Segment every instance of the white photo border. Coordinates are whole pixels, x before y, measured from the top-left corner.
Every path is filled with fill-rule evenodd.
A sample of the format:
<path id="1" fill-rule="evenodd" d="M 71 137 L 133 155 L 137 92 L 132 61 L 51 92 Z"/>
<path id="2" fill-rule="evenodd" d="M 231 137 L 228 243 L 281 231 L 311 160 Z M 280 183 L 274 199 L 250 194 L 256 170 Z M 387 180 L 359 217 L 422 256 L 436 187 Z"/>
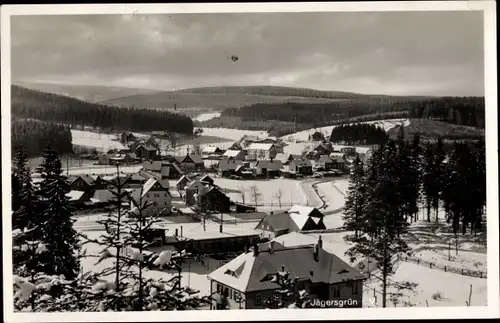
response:
<path id="1" fill-rule="evenodd" d="M 2 168 L 3 241 L 4 321 L 9 322 L 69 322 L 92 321 L 108 322 L 159 321 L 197 321 L 206 320 L 231 321 L 251 319 L 257 321 L 282 320 L 325 320 L 396 319 L 487 318 L 500 317 L 499 287 L 499 231 L 498 186 L 497 95 L 496 10 L 495 1 L 409 1 L 405 2 L 283 3 L 260 3 L 164 4 L 90 4 L 42 5 L 6 5 L 1 7 L 1 104 Z M 486 131 L 487 207 L 488 270 L 487 297 L 488 306 L 476 307 L 439 307 L 383 308 L 300 310 L 251 310 L 251 316 L 245 311 L 197 311 L 85 313 L 14 313 L 13 304 L 12 268 L 11 208 L 11 195 L 10 94 L 11 76 L 10 53 L 10 16 L 19 15 L 148 14 L 175 13 L 236 13 L 283 12 L 316 12 L 397 11 L 467 11 L 465 10 L 484 11 L 484 27 Z"/>

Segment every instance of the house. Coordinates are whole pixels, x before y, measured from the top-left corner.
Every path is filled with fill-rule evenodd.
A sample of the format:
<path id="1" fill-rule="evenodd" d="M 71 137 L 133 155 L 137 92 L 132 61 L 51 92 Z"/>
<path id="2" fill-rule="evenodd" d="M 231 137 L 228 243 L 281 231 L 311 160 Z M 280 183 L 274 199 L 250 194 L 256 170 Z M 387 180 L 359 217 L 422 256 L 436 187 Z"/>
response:
<path id="1" fill-rule="evenodd" d="M 90 199 L 91 202 L 94 207 L 110 207 L 115 205 L 116 197 L 110 190 L 111 189 L 97 189 L 94 193 L 94 194 Z M 125 208 L 129 206 L 129 201 L 126 197 L 122 202 L 122 206 Z M 125 189 L 128 191 L 130 190 Z"/>
<path id="2" fill-rule="evenodd" d="M 356 153 L 356 148 L 354 147 L 344 147 L 339 150 L 347 156 L 354 156 Z"/>
<path id="3" fill-rule="evenodd" d="M 136 141 L 137 139 L 132 132 L 126 131 L 121 134 L 121 139 L 120 141 L 125 144 Z"/>
<path id="4" fill-rule="evenodd" d="M 271 159 L 272 160 L 259 160 L 256 164 L 255 166 L 256 170 L 256 174 L 257 176 L 261 176 L 266 178 L 279 177 L 280 175 L 280 171 L 283 167 L 282 163 L 280 161 L 276 161 Z"/>
<path id="5" fill-rule="evenodd" d="M 242 163 L 241 161 L 231 160 L 220 160 L 217 166 L 218 170 L 218 174 L 223 177 L 230 177 L 230 176 L 235 174 L 236 170 Z"/>
<path id="6" fill-rule="evenodd" d="M 290 162 L 296 158 L 291 154 L 289 153 L 287 154 L 283 153 L 279 153 L 275 156 L 274 160 L 279 161 L 284 165 L 289 165 Z"/>
<path id="7" fill-rule="evenodd" d="M 222 158 L 226 158 L 230 160 L 238 160 L 242 161 L 245 160 L 245 152 L 242 150 L 233 150 L 229 149 L 227 150 L 226 150 L 222 156 L 224 157 Z"/>
<path id="8" fill-rule="evenodd" d="M 219 212 L 230 212 L 230 198 L 226 195 L 219 189 L 216 187 L 211 186 L 204 193 L 200 194 L 200 204 L 199 206 L 202 212 L 210 211 Z"/>
<path id="9" fill-rule="evenodd" d="M 202 157 L 217 156 L 219 156 L 223 154 L 223 152 L 220 148 L 213 146 L 206 146 L 208 147 L 204 147 L 201 153 Z"/>
<path id="10" fill-rule="evenodd" d="M 242 145 L 238 142 L 234 142 L 231 146 L 226 149 L 229 150 L 239 150 L 237 151 L 243 150 L 243 149 Z"/>
<path id="11" fill-rule="evenodd" d="M 282 148 L 280 152 L 277 147 L 273 144 L 261 143 L 253 143 L 248 146 L 246 150 L 247 152 L 247 158 L 251 160 L 267 160 L 273 158 L 275 158 L 278 153 L 283 153 Z"/>
<path id="12" fill-rule="evenodd" d="M 314 299 L 325 301 L 342 301 L 345 307 L 362 307 L 363 289 L 363 283 L 365 276 L 334 254 L 322 249 L 323 242 L 319 237 L 316 244 L 290 247 L 281 244 L 275 241 L 263 244 L 255 244 L 251 251 L 245 252 L 208 275 L 210 282 L 210 294 L 214 296 L 210 309 L 219 309 L 222 302 L 227 303 L 222 306 L 231 309 L 263 309 L 265 301 L 274 297 L 274 292 L 282 287 L 274 280 L 278 272 L 288 272 L 292 280 L 296 281 L 292 295 L 284 300 L 286 305 L 290 305 L 297 297 L 300 291 L 304 290 Z M 334 302 L 329 302 L 327 306 L 334 307 Z"/>
<path id="13" fill-rule="evenodd" d="M 65 195 L 69 198 L 69 204 L 74 207 L 81 207 L 85 206 L 87 202 L 90 202 L 90 198 L 89 194 L 83 191 L 73 190 L 72 190 Z"/>
<path id="14" fill-rule="evenodd" d="M 260 139 L 256 136 L 245 135 L 237 141 L 237 144 L 243 149 Z"/>
<path id="15" fill-rule="evenodd" d="M 325 139 L 325 138 L 324 134 L 318 131 L 314 132 L 311 136 L 311 140 L 314 141 L 324 141 Z"/>
<path id="16" fill-rule="evenodd" d="M 72 176 L 68 177 L 68 181 L 70 185 L 70 190 L 75 191 L 84 192 L 85 195 L 89 198 L 94 194 L 95 188 L 94 186 L 95 182 L 94 178 L 90 176 L 85 174 L 86 175 Z"/>
<path id="17" fill-rule="evenodd" d="M 158 155 L 158 150 L 157 148 L 150 145 L 144 144 L 140 144 L 135 148 L 133 152 L 136 154 L 137 158 L 141 159 L 152 160 L 156 159 Z"/>
<path id="18" fill-rule="evenodd" d="M 134 189 L 131 193 L 131 198 L 134 200 L 130 202 L 131 213 L 136 211 L 135 204 L 150 205 L 143 212 L 148 215 L 152 213 L 157 214 L 169 214 L 171 211 L 171 204 L 172 198 L 169 191 L 169 188 L 164 186 L 164 183 L 162 183 L 158 180 L 154 178 L 149 178 L 144 184 L 141 188 Z"/>
<path id="19" fill-rule="evenodd" d="M 323 222 L 323 215 L 320 211 L 313 207 L 296 205 L 288 210 L 272 212 L 260 221 L 255 228 L 257 230 L 261 230 L 262 236 L 271 239 L 290 232 L 296 232 L 312 230 L 324 230 L 326 228 Z"/>
<path id="20" fill-rule="evenodd" d="M 323 142 L 319 144 L 314 148 L 316 155 L 328 155 L 332 152 L 334 151 L 332 144 L 328 142 Z"/>
<path id="21" fill-rule="evenodd" d="M 182 176 L 176 183 L 176 187 L 178 191 L 182 191 L 185 190 L 186 186 L 193 181 L 186 175 L 182 175 Z"/>
<path id="22" fill-rule="evenodd" d="M 181 167 L 183 169 L 187 171 L 189 171 L 197 169 L 203 169 L 204 167 L 204 163 L 200 155 L 190 154 L 188 153 L 187 155 L 183 156 L 177 156 L 175 157 L 177 162 Z"/>
<path id="23" fill-rule="evenodd" d="M 206 183 L 212 186 L 214 185 L 214 181 L 210 176 L 206 175 L 202 176 L 199 180 L 203 183 Z"/>
<path id="24" fill-rule="evenodd" d="M 329 158 L 332 160 L 332 167 L 331 169 L 337 170 L 344 173 L 346 162 L 343 158 L 338 156 L 334 156 Z"/>
<path id="25" fill-rule="evenodd" d="M 210 187 L 208 185 L 204 184 L 198 180 L 195 180 L 188 184 L 188 185 L 185 189 L 185 204 L 188 206 L 193 206 L 197 205 L 199 201 L 198 198 L 202 195 L 209 190 Z"/>
<path id="26" fill-rule="evenodd" d="M 288 170 L 297 174 L 301 174 L 307 176 L 307 175 L 311 175 L 313 174 L 311 161 L 306 159 L 297 159 L 290 161 L 290 162 L 288 166 Z"/>
<path id="27" fill-rule="evenodd" d="M 315 163 L 315 166 L 320 169 L 327 171 L 331 170 L 333 167 L 333 160 L 328 156 L 330 155 L 321 155 Z"/>
<path id="28" fill-rule="evenodd" d="M 169 179 L 177 179 L 181 177 L 184 173 L 177 164 L 164 161 L 147 161 L 143 163 L 143 170 L 162 174 Z"/>

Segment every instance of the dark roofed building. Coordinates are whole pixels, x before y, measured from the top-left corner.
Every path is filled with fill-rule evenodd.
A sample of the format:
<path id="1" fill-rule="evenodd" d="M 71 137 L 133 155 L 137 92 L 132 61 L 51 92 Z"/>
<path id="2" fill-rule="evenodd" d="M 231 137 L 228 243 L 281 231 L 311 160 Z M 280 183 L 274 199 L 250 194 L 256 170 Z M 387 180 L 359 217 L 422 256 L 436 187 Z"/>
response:
<path id="1" fill-rule="evenodd" d="M 276 177 L 280 175 L 280 171 L 283 167 L 283 165 L 281 161 L 271 160 L 259 160 L 256 164 L 255 166 L 256 170 L 256 174 L 257 176 L 268 177 Z"/>
<path id="2" fill-rule="evenodd" d="M 137 158 L 149 160 L 153 160 L 157 158 L 158 154 L 158 152 L 157 148 L 150 145 L 144 144 L 139 144 L 134 150 L 135 155 L 136 153 Z"/>
<path id="3" fill-rule="evenodd" d="M 204 167 L 204 163 L 201 157 L 201 156 L 193 154 L 188 154 L 184 156 L 176 156 L 175 158 L 177 162 L 181 167 L 187 171 L 190 170 L 199 169 L 203 169 Z"/>
<path id="4" fill-rule="evenodd" d="M 330 300 L 344 301 L 344 307 L 362 307 L 364 275 L 335 255 L 326 251 L 322 247 L 322 241 L 320 236 L 315 245 L 310 245 L 287 247 L 275 241 L 264 244 L 255 245 L 251 251 L 242 254 L 208 275 L 211 285 L 211 293 L 219 296 L 226 295 L 228 304 L 231 309 L 264 309 L 264 302 L 271 298 L 273 294 L 280 286 L 275 282 L 274 278 L 278 272 L 288 272 L 292 279 L 297 279 L 297 284 L 294 292 L 298 294 L 301 290 L 305 290 L 312 298 L 325 301 Z M 216 296 L 211 308 L 216 308 L 218 299 Z M 295 297 L 291 297 L 286 301 L 286 305 L 290 305 Z"/>

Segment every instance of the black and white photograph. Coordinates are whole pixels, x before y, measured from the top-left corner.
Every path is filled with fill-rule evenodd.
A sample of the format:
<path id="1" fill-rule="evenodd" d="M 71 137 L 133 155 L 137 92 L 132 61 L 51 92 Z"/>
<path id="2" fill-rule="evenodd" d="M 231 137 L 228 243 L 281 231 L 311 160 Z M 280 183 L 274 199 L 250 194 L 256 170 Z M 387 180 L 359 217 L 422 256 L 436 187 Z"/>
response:
<path id="1" fill-rule="evenodd" d="M 2 6 L 2 170 L 4 294 L 5 319 L 10 322 L 137 321 L 166 321 L 160 312 L 169 311 L 167 320 L 182 321 L 201 319 L 230 320 L 314 319 L 499 317 L 497 100 L 495 3 L 491 1 L 408 2 L 188 4 L 14 5 Z"/>

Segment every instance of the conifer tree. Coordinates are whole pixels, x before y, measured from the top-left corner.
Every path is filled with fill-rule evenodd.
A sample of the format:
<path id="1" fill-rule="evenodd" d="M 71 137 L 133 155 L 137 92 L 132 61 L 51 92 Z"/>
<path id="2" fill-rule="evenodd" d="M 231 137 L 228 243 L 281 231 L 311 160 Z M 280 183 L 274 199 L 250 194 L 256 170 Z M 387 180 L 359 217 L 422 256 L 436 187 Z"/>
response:
<path id="1" fill-rule="evenodd" d="M 395 142 L 389 141 L 387 145 L 382 146 L 379 151 L 375 151 L 368 170 L 366 197 L 363 210 L 363 217 L 366 221 L 363 227 L 363 232 L 356 237 L 348 238 L 355 244 L 345 252 L 350 258 L 352 263 L 359 257 L 373 259 L 381 272 L 382 290 L 382 306 L 386 308 L 388 279 L 394 272 L 393 263 L 393 257 L 403 253 L 407 253 L 410 249 L 402 237 L 406 232 L 408 224 L 405 218 L 402 205 L 401 189 L 399 185 L 398 178 L 394 179 L 393 174 L 400 175 L 397 163 L 398 149 Z"/>
<path id="2" fill-rule="evenodd" d="M 68 279 L 72 279 L 76 277 L 80 268 L 79 260 L 77 255 L 79 251 L 79 243 L 76 232 L 73 228 L 72 209 L 69 204 L 69 199 L 66 195 L 70 190 L 66 177 L 62 175 L 61 161 L 56 151 L 48 144 L 43 154 L 44 161 L 38 169 L 38 171 L 42 179 L 37 193 L 40 197 L 39 205 L 40 219 L 44 222 L 43 229 L 43 240 L 48 251 L 41 264 L 43 270 L 46 274 L 63 275 Z"/>
<path id="3" fill-rule="evenodd" d="M 364 168 L 363 163 L 357 155 L 353 163 L 353 168 L 349 180 L 349 186 L 344 209 L 343 221 L 345 229 L 350 231 L 354 231 L 356 238 L 358 235 L 358 231 L 362 230 L 363 221 L 362 220 L 362 210 L 364 203 L 365 186 L 364 177 Z"/>

